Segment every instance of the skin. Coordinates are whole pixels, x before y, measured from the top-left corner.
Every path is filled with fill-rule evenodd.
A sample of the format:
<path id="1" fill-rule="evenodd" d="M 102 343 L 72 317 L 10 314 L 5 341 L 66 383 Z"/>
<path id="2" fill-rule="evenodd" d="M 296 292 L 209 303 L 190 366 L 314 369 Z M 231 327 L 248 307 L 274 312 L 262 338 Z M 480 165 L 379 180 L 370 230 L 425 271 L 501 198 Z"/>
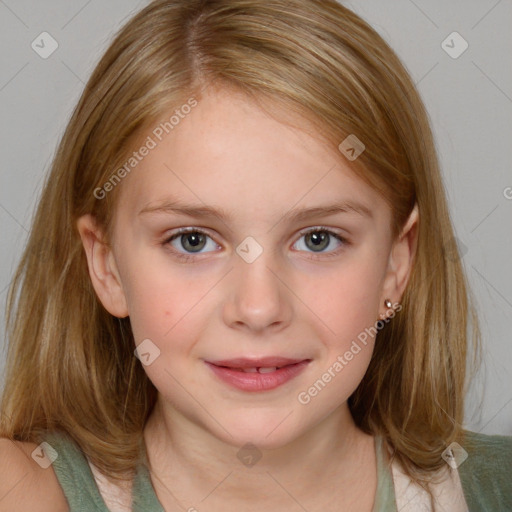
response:
<path id="1" fill-rule="evenodd" d="M 372 354 L 373 339 L 306 405 L 299 403 L 297 394 L 308 389 L 350 346 L 353 339 L 387 312 L 383 301 L 399 302 L 408 280 L 417 237 L 417 209 L 413 211 L 400 236 L 393 241 L 390 228 L 391 211 L 382 197 L 354 174 L 344 156 L 310 133 L 277 121 L 240 94 L 220 89 L 208 89 L 190 114 L 146 156 L 121 183 L 111 244 L 105 244 L 105 236 L 89 214 L 78 220 L 78 227 L 87 256 L 91 278 L 99 299 L 113 316 L 130 317 L 136 345 L 149 338 L 160 349 L 160 356 L 143 369 L 159 391 L 158 402 L 146 426 L 144 435 L 156 493 L 167 510 L 223 510 L 237 506 L 244 510 L 301 510 L 297 502 L 308 510 L 371 510 L 377 483 L 374 438 L 357 429 L 346 402 L 364 376 Z M 240 392 L 217 379 L 203 360 L 272 355 L 313 360 L 298 377 L 272 391 Z M 195 218 L 168 212 L 139 213 L 142 209 L 154 207 L 173 196 L 183 202 L 225 209 L 230 217 L 222 221 L 213 217 Z M 357 202 L 370 209 L 370 217 L 351 211 L 299 221 L 283 220 L 288 212 L 341 201 Z M 172 242 L 165 242 L 181 227 L 203 228 L 208 234 L 198 254 L 183 246 L 179 236 Z M 319 253 L 301 230 L 323 226 L 344 237 L 348 243 L 340 242 L 331 235 Z M 253 237 L 264 250 L 254 262 L 246 263 L 235 250 L 247 236 Z M 251 468 L 244 466 L 237 457 L 238 450 L 248 442 L 257 446 L 262 458 Z M 188 262 L 178 258 L 177 253 L 192 255 Z"/>

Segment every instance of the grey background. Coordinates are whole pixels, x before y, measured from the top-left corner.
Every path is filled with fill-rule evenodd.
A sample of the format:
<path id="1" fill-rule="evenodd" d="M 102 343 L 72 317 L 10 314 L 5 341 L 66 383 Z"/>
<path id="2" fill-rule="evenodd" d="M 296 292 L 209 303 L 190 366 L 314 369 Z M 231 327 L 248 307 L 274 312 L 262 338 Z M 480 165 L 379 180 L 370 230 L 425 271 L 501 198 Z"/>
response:
<path id="1" fill-rule="evenodd" d="M 510 57 L 512 53 L 512 2 L 508 0 L 396 0 L 355 0 L 343 3 L 366 19 L 392 46 L 408 68 L 427 106 L 435 134 L 457 236 L 482 323 L 485 361 L 482 371 L 473 382 L 466 409 L 466 427 L 477 432 L 512 435 L 512 268 L 512 69 Z M 0 229 L 2 250 L 0 256 L 0 308 L 4 311 L 7 288 L 26 239 L 35 203 L 59 139 L 87 78 L 115 32 L 126 19 L 146 5 L 147 1 L 115 0 L 104 2 L 97 0 L 0 0 L 0 64 L 1 146 Z M 440 44 L 455 30 L 469 43 L 469 48 L 456 59 L 448 55 Z M 48 32 L 58 43 L 58 49 L 49 57 L 43 60 L 30 45 L 42 32 Z M 2 324 L 0 376 L 4 370 L 5 344 Z M 459 42 L 447 43 L 458 50 Z"/>

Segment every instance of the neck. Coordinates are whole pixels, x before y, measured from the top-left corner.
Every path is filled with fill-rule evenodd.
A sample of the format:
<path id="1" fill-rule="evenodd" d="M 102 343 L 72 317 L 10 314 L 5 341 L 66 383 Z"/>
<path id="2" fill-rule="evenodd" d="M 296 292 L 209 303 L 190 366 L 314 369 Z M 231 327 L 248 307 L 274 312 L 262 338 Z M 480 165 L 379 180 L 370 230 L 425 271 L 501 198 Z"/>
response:
<path id="1" fill-rule="evenodd" d="M 276 503 L 283 495 L 296 493 L 304 496 L 313 495 L 318 496 L 319 482 L 333 481 L 342 488 L 353 488 L 368 479 L 368 467 L 374 467 L 375 456 L 374 439 L 357 428 L 346 403 L 338 408 L 313 429 L 283 446 L 271 449 L 253 449 L 230 445 L 219 439 L 166 404 L 159 399 L 146 425 L 144 435 L 152 476 L 164 486 L 176 487 L 178 481 L 185 494 L 185 487 L 189 487 L 188 491 L 202 497 L 215 489 L 215 495 L 229 497 L 229 503 L 244 502 L 252 498 L 262 505 L 262 496 L 269 497 L 269 502 Z M 275 485 L 268 484 L 275 479 Z M 250 464 L 259 457 L 255 464 Z"/>

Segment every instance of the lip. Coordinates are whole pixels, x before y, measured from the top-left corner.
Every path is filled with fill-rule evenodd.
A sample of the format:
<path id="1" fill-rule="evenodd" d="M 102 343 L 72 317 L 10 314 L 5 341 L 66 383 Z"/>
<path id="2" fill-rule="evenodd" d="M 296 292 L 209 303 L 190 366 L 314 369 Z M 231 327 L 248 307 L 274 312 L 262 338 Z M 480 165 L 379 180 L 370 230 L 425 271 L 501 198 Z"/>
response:
<path id="1" fill-rule="evenodd" d="M 264 368 L 285 366 L 301 362 L 305 360 L 299 358 L 295 359 L 276 356 L 267 356 L 269 357 L 255 358 L 235 358 L 227 360 L 208 361 L 208 362 L 217 366 L 220 366 L 232 368 L 255 368 L 260 367 Z"/>
<path id="2" fill-rule="evenodd" d="M 278 357 L 267 357 L 255 359 L 240 358 L 213 362 L 205 361 L 217 377 L 224 382 L 240 390 L 254 392 L 271 390 L 283 385 L 302 373 L 312 359 L 293 359 Z M 276 370 L 268 373 L 259 373 L 259 371 L 248 373 L 235 368 L 272 368 L 278 367 Z"/>

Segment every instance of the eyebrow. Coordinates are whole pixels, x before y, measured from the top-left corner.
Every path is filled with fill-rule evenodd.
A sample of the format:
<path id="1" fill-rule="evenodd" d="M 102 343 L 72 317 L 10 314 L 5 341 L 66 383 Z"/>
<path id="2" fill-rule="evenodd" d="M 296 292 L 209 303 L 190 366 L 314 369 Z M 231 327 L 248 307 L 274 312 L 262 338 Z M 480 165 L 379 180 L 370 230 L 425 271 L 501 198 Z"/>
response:
<path id="1" fill-rule="evenodd" d="M 301 209 L 291 209 L 281 217 L 279 222 L 284 221 L 302 221 L 314 218 L 325 217 L 343 213 L 348 213 L 357 214 L 363 217 L 372 218 L 373 216 L 372 211 L 366 206 L 358 202 L 350 201 L 343 201 L 332 204 L 319 206 L 315 206 Z M 203 218 L 212 217 L 224 222 L 231 220 L 231 216 L 227 211 L 222 208 L 215 208 L 204 205 L 198 205 L 186 204 L 176 200 L 165 200 L 153 205 L 148 204 L 140 210 L 138 215 L 150 213 L 162 213 L 175 214 L 199 218 Z"/>

